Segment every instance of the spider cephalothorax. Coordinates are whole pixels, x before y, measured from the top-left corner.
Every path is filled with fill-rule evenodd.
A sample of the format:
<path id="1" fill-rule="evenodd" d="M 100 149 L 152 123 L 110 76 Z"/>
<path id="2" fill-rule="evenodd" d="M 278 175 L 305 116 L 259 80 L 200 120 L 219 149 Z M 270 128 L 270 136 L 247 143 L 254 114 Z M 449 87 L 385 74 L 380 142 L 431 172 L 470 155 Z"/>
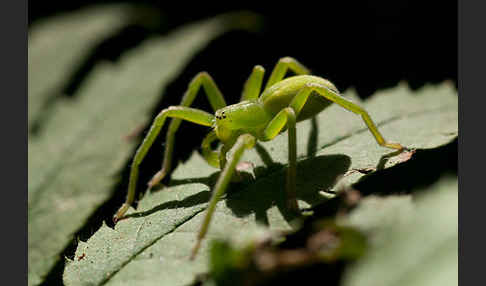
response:
<path id="1" fill-rule="evenodd" d="M 173 118 L 167 133 L 165 154 L 161 170 L 149 181 L 149 188 L 159 183 L 170 171 L 175 135 L 182 119 L 213 128 L 202 142 L 202 155 L 209 164 L 222 170 L 213 192 L 204 221 L 191 257 L 195 256 L 206 233 L 217 201 L 225 191 L 235 171 L 236 166 L 245 149 L 253 148 L 257 140 L 266 141 L 271 140 L 284 130 L 288 130 L 288 140 L 289 159 L 286 189 L 289 208 L 298 211 L 296 195 L 296 122 L 312 117 L 333 103 L 337 104 L 361 116 L 379 145 L 389 148 L 400 150 L 404 148 L 400 144 L 386 142 L 367 112 L 356 104 L 340 95 L 336 87 L 326 79 L 309 75 L 309 70 L 292 58 L 286 57 L 279 60 L 271 74 L 263 91 L 261 93 L 264 71 L 262 66 L 255 66 L 244 87 L 240 103 L 227 106 L 224 98 L 211 77 L 205 72 L 199 73 L 191 82 L 179 106 L 172 106 L 160 112 L 135 156 L 133 160 L 127 197 L 126 201 L 114 216 L 115 222 L 124 216 L 134 199 L 136 182 L 138 175 L 138 167 L 158 134 L 167 117 Z M 215 111 L 214 115 L 207 112 L 189 107 L 202 84 L 210 103 Z M 216 140 L 221 141 L 223 147 L 218 151 L 212 150 L 210 146 Z M 288 69 L 298 75 L 283 79 Z M 230 149 L 232 155 L 227 158 L 227 154 Z"/>
<path id="2" fill-rule="evenodd" d="M 271 119 L 271 115 L 265 109 L 263 104 L 257 100 L 247 100 L 236 104 L 227 106 L 216 111 L 215 114 L 215 131 L 219 140 L 223 142 L 227 142 L 238 134 L 249 133 L 258 137 L 261 132 Z"/>

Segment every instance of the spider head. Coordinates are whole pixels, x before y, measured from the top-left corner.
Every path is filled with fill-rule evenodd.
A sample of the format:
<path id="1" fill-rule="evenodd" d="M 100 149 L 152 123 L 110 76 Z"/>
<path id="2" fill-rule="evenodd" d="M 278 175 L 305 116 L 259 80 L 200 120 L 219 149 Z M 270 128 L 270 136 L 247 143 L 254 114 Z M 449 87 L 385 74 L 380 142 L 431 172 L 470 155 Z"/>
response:
<path id="1" fill-rule="evenodd" d="M 271 118 L 264 109 L 262 104 L 257 101 L 242 101 L 242 102 L 224 107 L 215 112 L 215 130 L 219 139 L 224 142 L 243 133 L 252 133 L 259 128 L 267 125 Z"/>

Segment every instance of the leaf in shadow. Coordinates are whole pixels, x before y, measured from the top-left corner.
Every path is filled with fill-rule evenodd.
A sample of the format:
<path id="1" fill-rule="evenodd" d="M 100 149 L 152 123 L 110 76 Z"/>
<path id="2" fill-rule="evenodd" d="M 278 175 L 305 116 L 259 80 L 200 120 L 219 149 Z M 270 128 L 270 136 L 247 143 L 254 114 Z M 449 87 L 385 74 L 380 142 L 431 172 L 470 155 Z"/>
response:
<path id="1" fill-rule="evenodd" d="M 284 220 L 289 222 L 297 217 L 287 209 L 285 186 L 286 176 L 286 169 L 283 165 L 278 165 L 278 171 L 266 174 L 261 171 L 254 172 L 262 177 L 242 188 L 237 188 L 233 190 L 226 201 L 226 205 L 237 217 L 244 217 L 255 212 L 256 221 L 269 226 L 268 211 L 277 211 L 283 216 Z M 349 157 L 344 155 L 328 155 L 310 158 L 300 161 L 297 166 L 298 173 L 297 182 L 297 198 L 302 202 L 306 202 L 299 205 L 302 209 L 319 203 L 328 199 L 318 192 L 330 190 L 338 180 L 338 178 L 346 173 L 351 161 Z"/>

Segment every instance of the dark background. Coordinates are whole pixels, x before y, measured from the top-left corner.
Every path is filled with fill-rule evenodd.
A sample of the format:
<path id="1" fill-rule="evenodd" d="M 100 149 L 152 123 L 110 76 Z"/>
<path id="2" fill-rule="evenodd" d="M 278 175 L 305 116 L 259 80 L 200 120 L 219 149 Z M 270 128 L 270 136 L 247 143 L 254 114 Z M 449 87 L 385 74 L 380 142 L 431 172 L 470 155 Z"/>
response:
<path id="1" fill-rule="evenodd" d="M 257 32 L 237 31 L 227 33 L 211 42 L 209 46 L 195 55 L 174 81 L 161 91 L 160 103 L 152 110 L 153 118 L 162 108 L 178 104 L 187 85 L 193 76 L 204 70 L 211 74 L 222 91 L 229 105 L 240 98 L 241 89 L 253 66 L 260 63 L 269 72 L 280 57 L 292 56 L 310 68 L 314 74 L 330 79 L 342 91 L 353 86 L 362 98 L 370 97 L 376 90 L 395 86 L 400 81 L 408 82 L 412 89 L 417 89 L 426 84 L 452 80 L 457 86 L 458 50 L 458 32 L 457 1 L 321 1 L 313 3 L 301 1 L 282 1 L 272 4 L 262 1 L 255 4 L 246 1 L 244 6 L 237 3 L 209 4 L 205 1 L 173 3 L 166 1 L 155 1 L 143 0 L 130 2 L 147 4 L 150 10 L 134 11 L 134 20 L 116 33 L 94 46 L 90 54 L 73 73 L 62 94 L 69 97 L 75 97 L 84 80 L 97 63 L 107 60 L 116 63 L 123 53 L 134 48 L 147 38 L 167 34 L 179 26 L 226 12 L 248 10 L 260 14 L 262 22 Z M 75 237 L 85 240 L 100 226 L 103 220 L 110 222 L 113 214 L 125 199 L 122 193 L 126 192 L 130 162 L 126 162 L 126 168 L 122 171 L 124 181 L 113 189 L 113 197 L 96 211 L 85 226 L 76 233 Z M 91 5 L 122 1 L 28 1 L 28 24 L 31 28 L 38 22 L 60 13 L 72 11 Z M 193 149 L 197 149 L 207 130 L 191 124 L 182 124 L 178 133 L 173 167 L 179 159 L 187 159 Z M 139 183 L 141 187 L 160 167 L 164 136 L 160 135 L 141 166 Z M 438 174 L 451 169 L 457 174 L 457 140 L 449 148 L 446 156 L 441 155 L 443 168 L 432 174 L 425 172 L 420 173 L 433 181 Z M 61 260 L 47 277 L 44 285 L 54 285 L 60 281 L 64 264 Z M 209 111 L 210 107 L 203 95 L 199 96 L 193 105 Z M 73 255 L 77 243 L 73 241 L 62 253 L 69 258 Z M 39 120 L 39 126 L 29 131 L 32 136 L 41 129 L 43 120 Z M 141 141 L 148 127 L 137 138 Z M 180 140 L 189 136 L 200 139 Z M 421 160 L 420 162 L 437 161 L 433 160 Z"/>
<path id="2" fill-rule="evenodd" d="M 232 91 L 231 85 L 240 88 L 253 64 L 261 64 L 268 69 L 281 56 L 292 56 L 311 67 L 314 73 L 325 76 L 335 83 L 342 90 L 354 85 L 362 98 L 368 96 L 377 89 L 392 86 L 402 79 L 408 81 L 413 88 L 417 88 L 428 82 L 439 82 L 446 79 L 451 79 L 457 82 L 457 1 L 316 1 L 312 3 L 300 1 L 281 1 L 270 4 L 265 1 L 255 4 L 240 5 L 236 3 L 208 4 L 209 1 L 185 2 L 175 5 L 169 1 L 157 1 L 143 0 L 132 3 L 144 3 L 161 12 L 165 20 L 159 27 L 132 27 L 124 31 L 127 35 L 120 39 L 112 49 L 122 50 L 133 46 L 151 33 L 165 33 L 178 26 L 192 21 L 209 17 L 225 12 L 246 9 L 262 14 L 264 21 L 261 32 L 256 35 L 241 35 L 233 37 L 228 36 L 227 50 L 210 59 L 211 64 L 206 66 L 223 90 Z M 41 19 L 62 12 L 78 9 L 88 5 L 118 1 L 29 1 L 28 14 L 29 27 Z M 229 73 L 230 69 L 239 73 Z"/>

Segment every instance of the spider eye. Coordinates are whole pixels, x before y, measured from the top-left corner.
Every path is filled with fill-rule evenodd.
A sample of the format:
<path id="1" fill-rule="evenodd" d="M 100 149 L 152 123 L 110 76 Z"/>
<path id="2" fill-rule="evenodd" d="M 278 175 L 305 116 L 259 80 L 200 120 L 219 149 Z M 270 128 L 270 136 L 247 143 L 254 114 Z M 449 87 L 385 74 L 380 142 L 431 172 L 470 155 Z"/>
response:
<path id="1" fill-rule="evenodd" d="M 215 115 L 216 119 L 221 120 L 226 118 L 227 117 L 224 111 L 219 114 L 217 114 Z"/>

